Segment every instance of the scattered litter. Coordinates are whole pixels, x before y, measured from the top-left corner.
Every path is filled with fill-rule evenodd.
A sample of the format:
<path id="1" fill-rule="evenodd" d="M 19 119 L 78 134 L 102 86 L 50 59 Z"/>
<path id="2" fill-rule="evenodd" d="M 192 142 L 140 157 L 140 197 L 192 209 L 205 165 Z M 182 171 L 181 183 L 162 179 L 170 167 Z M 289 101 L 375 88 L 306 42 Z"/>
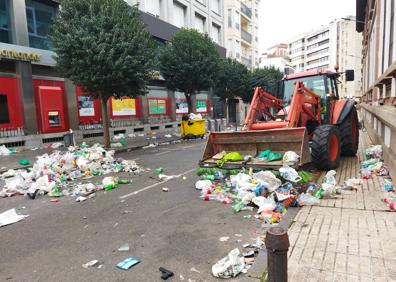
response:
<path id="1" fill-rule="evenodd" d="M 13 208 L 1 213 L 0 214 L 0 227 L 12 224 L 17 222 L 29 216 L 30 215 L 18 215 L 15 209 L 16 208 Z"/>
<path id="2" fill-rule="evenodd" d="M 159 174 L 158 176 L 160 180 L 162 180 L 167 181 L 177 177 L 176 175 L 169 175 L 171 176 L 163 174 Z"/>
<path id="3" fill-rule="evenodd" d="M 64 144 L 59 142 L 55 142 L 57 143 L 54 143 L 48 146 L 50 147 L 48 148 L 52 148 L 56 149 L 60 148 L 64 146 Z"/>
<path id="4" fill-rule="evenodd" d="M 61 200 L 58 199 L 57 198 L 53 199 L 50 199 L 50 202 L 57 203 Z"/>
<path id="5" fill-rule="evenodd" d="M 356 190 L 360 188 L 362 184 L 362 180 L 360 179 L 352 178 L 345 181 L 345 187 L 348 187 Z"/>
<path id="6" fill-rule="evenodd" d="M 83 202 L 87 200 L 87 197 L 80 196 L 76 198 L 76 202 Z"/>
<path id="7" fill-rule="evenodd" d="M 128 245 L 127 243 L 123 245 L 118 248 L 118 251 L 123 252 L 128 252 L 130 249 L 129 243 Z"/>
<path id="8" fill-rule="evenodd" d="M 180 281 L 184 281 L 185 280 L 184 276 L 180 274 L 179 277 Z"/>
<path id="9" fill-rule="evenodd" d="M 165 187 L 161 189 L 163 190 L 161 191 L 165 192 L 169 192 L 169 188 Z"/>
<path id="10" fill-rule="evenodd" d="M 8 156 L 12 154 L 12 153 L 9 149 L 4 146 L 6 145 L 1 145 L 0 148 L 0 156 Z"/>
<path id="11" fill-rule="evenodd" d="M 97 260 L 94 260 L 90 261 L 82 265 L 82 267 L 88 269 L 86 268 L 94 267 L 99 265 L 99 261 Z"/>
<path id="12" fill-rule="evenodd" d="M 221 238 L 220 236 L 219 241 L 224 242 L 228 241 L 230 237 L 226 236 L 222 237 Z"/>
<path id="13" fill-rule="evenodd" d="M 299 159 L 300 158 L 298 154 L 296 152 L 292 151 L 287 151 L 283 156 L 282 161 L 285 163 L 296 163 Z"/>
<path id="14" fill-rule="evenodd" d="M 163 173 L 164 171 L 165 170 L 161 167 L 159 167 L 154 170 L 155 174 L 157 174 L 158 175 Z"/>
<path id="15" fill-rule="evenodd" d="M 392 192 L 394 190 L 394 186 L 393 186 L 392 182 L 386 179 L 385 178 L 384 189 L 384 190 L 388 192 Z"/>
<path id="16" fill-rule="evenodd" d="M 174 273 L 172 271 L 168 270 L 163 267 L 160 267 L 159 269 L 161 273 L 161 279 L 166 280 L 174 275 Z"/>
<path id="17" fill-rule="evenodd" d="M 240 256 L 240 252 L 238 248 L 236 248 L 229 252 L 227 256 L 218 261 L 217 263 L 212 266 L 212 272 L 213 276 L 220 278 L 229 278 L 236 277 L 243 269 L 245 265 L 244 258 L 243 256 Z"/>
<path id="18" fill-rule="evenodd" d="M 128 258 L 121 262 L 116 265 L 116 267 L 123 270 L 127 270 L 134 266 L 135 265 L 141 262 L 140 261 L 140 260 L 136 258 L 132 257 L 128 257 Z"/>
<path id="19" fill-rule="evenodd" d="M 193 267 L 191 267 L 190 270 L 192 272 L 200 273 L 200 271 Z"/>
<path id="20" fill-rule="evenodd" d="M 234 236 L 239 237 L 243 237 L 243 235 L 241 234 L 234 234 Z"/>
<path id="21" fill-rule="evenodd" d="M 312 205 L 319 204 L 319 200 L 315 197 L 309 194 L 303 193 L 302 194 L 301 193 L 297 199 L 299 205 L 302 206 L 307 206 Z"/>
<path id="22" fill-rule="evenodd" d="M 21 159 L 20 161 L 19 159 L 19 164 L 23 166 L 26 166 L 30 164 L 29 160 L 25 159 Z"/>

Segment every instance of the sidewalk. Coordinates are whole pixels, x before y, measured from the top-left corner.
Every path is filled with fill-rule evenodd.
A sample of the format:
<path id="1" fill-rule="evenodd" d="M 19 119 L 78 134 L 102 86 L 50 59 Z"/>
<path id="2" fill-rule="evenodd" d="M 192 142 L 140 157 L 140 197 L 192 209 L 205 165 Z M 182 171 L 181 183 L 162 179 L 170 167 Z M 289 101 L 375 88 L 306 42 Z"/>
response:
<path id="1" fill-rule="evenodd" d="M 396 281 L 396 212 L 388 212 L 386 204 L 382 203 L 381 199 L 384 193 L 383 187 L 384 179 L 380 176 L 373 175 L 371 179 L 363 181 L 361 190 L 343 193 L 338 199 L 322 200 L 318 206 L 305 206 L 300 210 L 288 232 L 290 241 L 289 258 L 288 263 L 289 281 Z M 337 177 L 338 183 L 342 183 L 349 178 L 360 178 L 359 170 L 360 166 L 360 160 L 363 159 L 364 149 L 371 144 L 367 135 L 362 131 L 359 156 L 354 158 L 345 158 L 337 170 Z"/>

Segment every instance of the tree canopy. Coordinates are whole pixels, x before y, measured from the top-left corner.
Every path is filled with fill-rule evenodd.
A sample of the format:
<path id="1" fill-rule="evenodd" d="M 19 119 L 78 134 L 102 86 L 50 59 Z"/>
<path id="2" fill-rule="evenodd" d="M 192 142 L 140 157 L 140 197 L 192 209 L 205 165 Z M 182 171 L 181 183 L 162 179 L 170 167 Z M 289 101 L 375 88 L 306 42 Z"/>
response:
<path id="1" fill-rule="evenodd" d="M 139 17 L 137 6 L 131 6 L 122 0 L 63 0 L 60 11 L 55 19 L 50 37 L 53 43 L 56 56 L 57 67 L 62 75 L 83 88 L 86 94 L 100 99 L 101 103 L 105 146 L 109 147 L 110 143 L 109 132 L 109 123 L 107 109 L 107 102 L 110 97 L 122 97 L 127 96 L 132 97 L 144 94 L 146 90 L 146 85 L 150 78 L 155 52 L 155 44 L 150 34 L 146 31 L 143 23 Z"/>
<path id="2" fill-rule="evenodd" d="M 230 98 L 241 97 L 245 96 L 247 91 L 249 91 L 249 71 L 247 67 L 235 60 L 229 59 L 222 60 L 219 66 L 219 70 L 215 87 L 214 88 L 214 94 L 222 99 Z"/>
<path id="3" fill-rule="evenodd" d="M 161 50 L 159 58 L 159 68 L 168 89 L 180 91 L 185 93 L 186 98 L 189 108 L 189 112 L 193 112 L 193 106 L 191 100 L 191 96 L 203 90 L 208 90 L 214 86 L 216 79 L 220 57 L 217 49 L 215 45 L 208 35 L 199 32 L 193 29 L 182 29 L 175 33 L 171 41 Z"/>
<path id="4" fill-rule="evenodd" d="M 87 92 L 96 97 L 100 95 L 107 99 L 112 96 L 134 96 L 144 94 L 146 89 L 146 84 L 149 79 L 155 51 L 155 45 L 151 36 L 145 29 L 143 22 L 139 18 L 137 6 L 129 6 L 124 0 L 63 0 L 61 8 L 55 20 L 51 36 L 56 54 L 57 65 L 62 74 L 81 87 Z"/>
<path id="5" fill-rule="evenodd" d="M 241 97 L 244 102 L 249 103 L 253 96 L 254 92 L 254 88 L 258 86 L 262 87 L 263 89 L 273 95 L 276 95 L 278 91 L 279 83 L 283 76 L 283 73 L 276 68 L 272 67 L 265 67 L 263 68 L 254 69 L 249 75 L 249 81 L 248 86 L 249 90 L 245 92 L 247 94 Z"/>

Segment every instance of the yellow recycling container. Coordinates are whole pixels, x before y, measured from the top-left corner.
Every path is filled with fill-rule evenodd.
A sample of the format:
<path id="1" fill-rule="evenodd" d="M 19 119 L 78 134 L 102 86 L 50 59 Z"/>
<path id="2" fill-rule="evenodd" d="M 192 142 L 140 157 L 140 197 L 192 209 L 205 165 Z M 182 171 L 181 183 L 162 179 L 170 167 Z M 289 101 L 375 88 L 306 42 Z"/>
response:
<path id="1" fill-rule="evenodd" d="M 187 136 L 201 137 L 202 138 L 206 132 L 206 120 L 204 119 L 199 119 L 197 120 L 189 120 L 181 121 L 181 134 L 183 138 Z"/>

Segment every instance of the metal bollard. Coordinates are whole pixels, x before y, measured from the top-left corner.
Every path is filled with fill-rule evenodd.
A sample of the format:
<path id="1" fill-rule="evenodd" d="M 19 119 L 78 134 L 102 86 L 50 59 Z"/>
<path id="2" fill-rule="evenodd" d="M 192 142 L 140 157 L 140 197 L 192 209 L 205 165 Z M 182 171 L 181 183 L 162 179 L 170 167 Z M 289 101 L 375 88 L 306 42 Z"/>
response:
<path id="1" fill-rule="evenodd" d="M 268 282 L 287 282 L 288 278 L 287 271 L 288 271 L 287 262 L 287 255 L 288 249 L 290 245 L 288 235 L 286 230 L 281 227 L 273 227 L 268 230 L 266 234 L 265 243 L 267 251 L 268 265 Z"/>

